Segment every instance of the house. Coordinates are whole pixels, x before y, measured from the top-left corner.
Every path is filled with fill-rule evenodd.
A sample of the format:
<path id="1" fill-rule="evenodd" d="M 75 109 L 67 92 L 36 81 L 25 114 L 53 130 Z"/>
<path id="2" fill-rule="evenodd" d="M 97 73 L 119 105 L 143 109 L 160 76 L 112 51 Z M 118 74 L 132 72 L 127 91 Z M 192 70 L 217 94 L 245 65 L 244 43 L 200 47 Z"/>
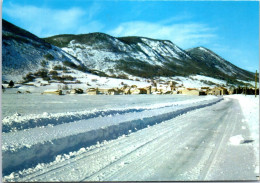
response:
<path id="1" fill-rule="evenodd" d="M 172 94 L 173 87 L 169 85 L 168 86 L 164 86 L 162 89 L 162 93 L 165 94 Z"/>
<path id="2" fill-rule="evenodd" d="M 185 88 L 183 86 L 179 86 L 175 88 L 177 93 L 178 94 L 182 94 L 182 92 Z"/>
<path id="3" fill-rule="evenodd" d="M 151 94 L 152 93 L 151 90 L 152 86 L 148 86 L 148 89 L 147 94 Z"/>
<path id="4" fill-rule="evenodd" d="M 108 95 L 120 95 L 122 92 L 123 91 L 117 88 L 112 88 L 114 89 L 109 89 L 108 91 Z"/>
<path id="5" fill-rule="evenodd" d="M 149 87 L 139 88 L 138 88 L 140 91 L 139 95 L 140 94 L 151 94 L 151 86 L 147 86 Z"/>
<path id="6" fill-rule="evenodd" d="M 131 88 L 137 88 L 137 85 L 132 85 Z"/>
<path id="7" fill-rule="evenodd" d="M 120 89 L 122 92 L 122 94 L 128 95 L 126 94 L 131 94 L 130 91 L 131 88 L 129 86 L 125 86 Z"/>
<path id="8" fill-rule="evenodd" d="M 123 90 L 121 90 L 117 88 L 111 88 L 113 89 L 109 88 L 98 88 L 97 90 L 98 94 L 113 95 L 119 95 L 123 93 Z"/>
<path id="9" fill-rule="evenodd" d="M 178 91 L 174 89 L 172 92 L 172 94 L 178 94 Z"/>
<path id="10" fill-rule="evenodd" d="M 143 88 L 137 88 L 140 90 L 139 94 L 147 94 L 147 89 Z"/>
<path id="11" fill-rule="evenodd" d="M 94 88 L 90 88 L 86 90 L 86 93 L 89 95 L 97 95 L 98 93 L 98 89 Z"/>
<path id="12" fill-rule="evenodd" d="M 202 87 L 199 89 L 206 92 L 210 90 L 210 87 Z"/>
<path id="13" fill-rule="evenodd" d="M 62 95 L 62 90 L 46 90 L 41 94 L 51 94 Z"/>
<path id="14" fill-rule="evenodd" d="M 156 91 L 151 93 L 154 94 L 158 95 L 162 94 L 160 91 Z"/>
<path id="15" fill-rule="evenodd" d="M 186 88 L 182 90 L 182 94 L 191 95 L 197 95 L 197 96 L 201 95 L 205 95 L 207 94 L 203 91 L 199 90 L 195 88 Z"/>
<path id="16" fill-rule="evenodd" d="M 228 93 L 227 89 L 223 87 L 216 87 L 214 88 L 208 92 L 208 94 L 213 95 L 227 95 Z"/>
<path id="17" fill-rule="evenodd" d="M 131 94 L 140 94 L 141 90 L 140 92 L 140 89 L 136 88 L 131 88 L 130 91 Z"/>
<path id="18" fill-rule="evenodd" d="M 210 87 L 201 87 L 200 90 L 206 93 L 207 95 L 210 90 L 211 90 Z"/>
<path id="19" fill-rule="evenodd" d="M 99 88 L 97 89 L 98 91 L 97 90 L 98 94 L 103 94 L 108 95 L 109 94 L 109 90 L 111 89 L 108 88 Z"/>
<path id="20" fill-rule="evenodd" d="M 151 94 L 151 88 L 153 87 L 150 86 L 148 86 L 144 88 L 146 90 L 146 94 Z"/>
<path id="21" fill-rule="evenodd" d="M 157 91 L 157 87 L 151 87 L 151 93 L 153 93 Z"/>
<path id="22" fill-rule="evenodd" d="M 72 89 L 70 92 L 70 94 L 82 94 L 83 92 L 83 90 L 79 88 L 75 88 L 77 89 Z"/>
<path id="23" fill-rule="evenodd" d="M 167 91 L 162 94 L 173 94 L 173 91 Z"/>
<path id="24" fill-rule="evenodd" d="M 164 89 L 160 87 L 161 88 L 157 88 L 157 92 L 161 93 L 160 94 L 164 93 Z"/>

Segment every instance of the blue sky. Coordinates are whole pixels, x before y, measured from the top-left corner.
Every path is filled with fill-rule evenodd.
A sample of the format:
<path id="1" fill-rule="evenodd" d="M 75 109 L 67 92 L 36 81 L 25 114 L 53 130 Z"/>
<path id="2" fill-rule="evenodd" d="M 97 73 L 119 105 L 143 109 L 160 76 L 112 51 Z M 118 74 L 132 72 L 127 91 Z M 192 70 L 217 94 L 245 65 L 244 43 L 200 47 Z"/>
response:
<path id="1" fill-rule="evenodd" d="M 232 63 L 244 69 L 255 72 L 259 67 L 259 1 L 162 1 L 104 1 L 98 0 L 94 1 L 78 0 L 4 0 L 3 5 L 3 18 L 10 22 L 31 32 L 40 37 L 46 37 L 59 34 L 80 34 L 94 32 L 103 32 L 117 37 L 124 36 L 143 36 L 158 39 L 165 39 L 170 40 L 181 48 L 186 49 L 198 46 L 203 46 L 210 49 Z"/>

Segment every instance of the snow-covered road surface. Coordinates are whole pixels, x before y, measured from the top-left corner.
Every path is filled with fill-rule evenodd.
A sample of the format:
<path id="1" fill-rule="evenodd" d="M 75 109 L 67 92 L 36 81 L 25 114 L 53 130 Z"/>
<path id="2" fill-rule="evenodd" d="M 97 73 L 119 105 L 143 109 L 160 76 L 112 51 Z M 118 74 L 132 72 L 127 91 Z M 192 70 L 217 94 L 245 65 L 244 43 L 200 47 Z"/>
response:
<path id="1" fill-rule="evenodd" d="M 130 133 L 126 133 L 115 139 L 107 141 L 106 139 L 101 143 L 90 146 L 83 146 L 75 151 L 57 155 L 54 161 L 39 164 L 35 167 L 29 167 L 21 171 L 17 171 L 5 176 L 3 180 L 10 181 L 92 181 L 96 180 L 103 181 L 149 181 L 156 180 L 160 181 L 187 180 L 257 180 L 257 176 L 255 172 L 256 162 L 251 139 L 247 124 L 243 123 L 243 116 L 238 101 L 234 99 L 225 98 L 224 100 L 205 107 L 195 107 L 190 110 L 183 110 L 187 113 L 179 116 L 174 115 L 169 118 L 164 118 L 158 123 L 139 130 L 134 130 Z M 147 112 L 148 111 L 142 111 L 144 118 L 151 122 L 153 118 L 163 113 L 167 114 L 174 109 L 169 106 L 160 111 L 156 110 Z M 20 131 L 24 138 L 32 130 Z M 38 141 L 32 141 L 30 145 L 37 144 L 42 144 Z M 56 127 L 64 125 L 71 125 L 71 123 L 65 123 Z M 126 120 L 128 114 L 119 114 L 124 116 Z M 200 102 L 196 106 L 202 106 Z M 146 115 L 150 115 L 150 120 Z M 117 115 L 112 117 L 116 119 Z"/>

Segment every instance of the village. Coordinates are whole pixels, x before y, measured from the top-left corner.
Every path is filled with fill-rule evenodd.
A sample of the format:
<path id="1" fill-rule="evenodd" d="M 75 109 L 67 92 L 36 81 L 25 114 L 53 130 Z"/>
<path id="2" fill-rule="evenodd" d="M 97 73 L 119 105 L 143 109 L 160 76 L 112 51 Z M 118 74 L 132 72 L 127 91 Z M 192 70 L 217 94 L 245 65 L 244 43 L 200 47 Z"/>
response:
<path id="1" fill-rule="evenodd" d="M 140 85 L 136 84 L 129 85 L 123 82 L 122 82 L 117 86 L 88 86 L 91 84 L 87 83 L 85 86 L 82 82 L 79 86 L 77 83 L 66 83 L 66 82 L 55 85 L 51 88 L 49 86 L 52 84 L 45 82 L 47 83 L 38 82 L 41 84 L 38 86 L 34 83 L 19 84 L 15 86 L 13 82 L 11 81 L 3 86 L 2 84 L 2 89 L 3 93 L 7 88 L 17 88 L 16 94 L 29 94 L 35 92 L 30 90 L 30 87 L 42 88 L 41 94 L 53 94 L 58 95 L 75 94 L 98 95 L 128 95 L 151 94 L 158 95 L 175 94 L 192 95 L 196 96 L 213 95 L 229 95 L 236 94 L 255 95 L 259 95 L 259 89 L 254 87 L 248 85 L 240 87 L 241 86 L 227 86 L 218 84 L 210 86 L 197 85 L 197 87 L 188 87 L 183 84 L 172 81 L 168 81 L 160 82 L 160 80 L 155 80 L 150 83 Z M 23 90 L 18 89 L 22 86 L 27 86 L 27 89 Z M 45 90 L 44 87 L 47 87 Z M 57 89 L 52 88 L 54 87 Z"/>
<path id="2" fill-rule="evenodd" d="M 77 88 L 69 90 L 64 90 L 60 89 L 56 90 L 46 90 L 41 94 L 55 94 L 59 95 L 70 94 L 81 94 L 86 93 L 84 94 L 91 95 L 129 95 L 150 94 L 161 95 L 170 94 L 174 94 L 193 95 L 197 96 L 210 95 L 222 95 L 241 94 L 245 94 L 254 95 L 255 93 L 255 89 L 253 88 L 241 87 L 234 88 L 236 87 L 227 88 L 220 86 L 210 87 L 188 88 L 182 85 L 177 86 L 173 84 L 174 83 L 170 81 L 168 85 L 159 85 L 143 87 L 139 87 L 136 85 L 128 86 L 126 85 L 120 88 L 116 87 L 112 88 L 87 88 L 84 93 L 84 89 L 78 88 Z M 256 93 L 258 94 L 259 93 L 259 89 L 257 89 Z"/>

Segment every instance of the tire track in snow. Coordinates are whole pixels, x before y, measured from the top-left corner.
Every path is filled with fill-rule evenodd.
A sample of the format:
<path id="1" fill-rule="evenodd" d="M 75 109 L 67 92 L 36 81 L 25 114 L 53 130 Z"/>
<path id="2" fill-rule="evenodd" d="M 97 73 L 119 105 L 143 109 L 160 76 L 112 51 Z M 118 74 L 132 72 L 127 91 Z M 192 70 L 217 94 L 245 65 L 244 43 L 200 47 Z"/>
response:
<path id="1" fill-rule="evenodd" d="M 240 119 L 242 119 L 240 115 L 236 115 L 235 118 L 235 119 L 236 120 L 232 119 L 234 116 L 229 115 L 225 115 L 223 121 L 227 122 L 227 124 L 226 126 L 221 126 L 222 128 L 224 127 L 224 130 L 222 129 L 221 131 L 223 131 L 225 132 L 224 133 L 219 135 L 217 139 L 218 139 L 216 144 L 215 145 L 215 150 L 211 153 L 209 158 L 206 164 L 206 166 L 204 170 L 201 174 L 199 178 L 201 180 L 205 180 L 207 179 L 207 175 L 210 173 L 213 163 L 216 162 L 216 159 L 221 151 L 225 146 L 224 145 L 228 140 L 234 129 L 236 123 L 230 123 L 231 119 L 232 120 L 237 121 L 240 116 Z M 228 114 L 232 114 L 233 111 L 236 106 L 234 103 L 230 103 L 233 105 L 226 110 L 228 110 Z"/>
<path id="2" fill-rule="evenodd" d="M 142 172 L 143 174 L 146 173 L 149 175 L 147 165 L 159 166 L 161 160 L 164 156 L 168 156 L 169 152 L 173 153 L 181 149 L 185 150 L 185 146 L 193 140 L 195 136 L 189 136 L 185 135 L 190 128 L 196 128 L 196 125 L 191 123 L 187 121 L 182 121 L 185 126 L 181 129 L 185 130 L 177 134 L 172 128 L 166 133 L 160 136 L 157 141 L 153 141 L 153 144 L 146 144 L 151 147 L 143 147 L 147 150 L 142 154 L 146 157 L 141 157 L 136 159 L 136 154 L 132 154 L 124 159 L 120 160 L 123 161 L 130 162 L 127 166 L 127 179 L 126 177 L 124 169 L 117 171 L 115 175 L 110 172 L 109 167 L 106 174 L 110 175 L 104 179 L 97 175 L 95 178 L 85 179 L 85 181 L 93 180 L 97 181 L 104 180 L 110 180 L 114 181 L 125 180 L 129 180 L 133 181 L 140 180 L 144 180 L 142 179 L 136 179 L 136 171 Z M 135 162 L 142 162 L 131 166 L 131 161 L 133 158 Z M 169 144 L 174 144 L 174 148 L 170 150 Z M 213 124 L 209 124 L 203 127 L 206 128 L 210 127 Z M 177 118 L 173 121 L 182 120 L 181 118 Z M 174 123 L 170 120 L 164 123 Z M 155 170 L 149 173 L 152 174 L 157 172 Z M 182 143 L 178 143 L 180 139 L 182 139 Z M 159 149 L 160 153 L 156 152 L 156 149 Z M 174 168 L 178 171 L 178 166 Z M 201 141 L 205 138 L 203 136 L 200 141 Z M 184 167 L 184 164 L 179 165 Z M 200 109 L 196 111 L 200 112 Z M 101 171 L 106 171 L 105 169 Z M 182 118 L 185 119 L 185 116 Z M 147 179 L 143 179 L 145 180 L 147 181 Z"/>
<path id="3" fill-rule="evenodd" d="M 111 166 L 113 166 L 123 161 L 130 156 L 135 153 L 144 149 L 149 145 L 155 142 L 155 141 L 159 141 L 160 139 L 165 138 L 166 135 L 167 137 L 167 134 L 172 133 L 175 131 L 179 131 L 186 126 L 188 126 L 185 124 L 179 123 L 172 126 L 173 127 L 177 127 L 175 126 L 179 125 L 179 128 L 175 128 L 175 130 L 174 130 L 171 128 L 167 130 L 166 130 L 162 133 L 160 133 L 156 138 L 152 138 L 154 139 L 148 141 L 142 145 L 126 154 L 116 161 L 110 164 L 109 164 L 103 168 L 91 175 L 86 177 L 79 181 L 97 180 L 98 181 L 100 180 L 95 178 L 99 177 L 98 176 L 98 174 L 104 174 L 108 169 L 109 174 L 111 174 Z M 167 144 L 162 144 L 162 146 L 167 146 Z M 163 122 L 165 123 L 169 122 L 167 121 Z M 134 170 L 137 171 L 135 170 L 140 169 L 138 168 Z M 149 129 L 145 129 L 143 130 L 147 130 Z M 141 157 L 140 159 L 142 159 Z M 150 161 L 149 159 L 148 161 Z M 157 130 L 156 131 L 157 133 Z"/>

